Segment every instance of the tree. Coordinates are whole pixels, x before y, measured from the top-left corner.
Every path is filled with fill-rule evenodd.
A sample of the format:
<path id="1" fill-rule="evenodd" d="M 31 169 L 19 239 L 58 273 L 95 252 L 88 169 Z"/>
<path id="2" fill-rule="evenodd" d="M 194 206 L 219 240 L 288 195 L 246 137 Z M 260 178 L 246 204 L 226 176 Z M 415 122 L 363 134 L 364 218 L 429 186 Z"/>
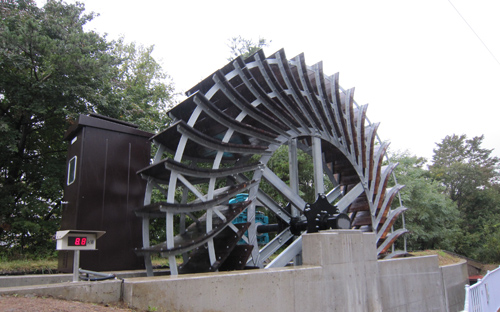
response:
<path id="1" fill-rule="evenodd" d="M 80 3 L 72 4 L 51 0 L 42 8 L 38 8 L 33 0 L 12 0 L 0 2 L 0 110 L 0 241 L 12 251 L 26 252 L 53 251 L 51 239 L 58 227 L 60 201 L 62 194 L 67 146 L 62 140 L 62 136 L 72 121 L 81 113 L 95 112 L 138 123 L 148 129 L 156 129 L 158 124 L 148 127 L 150 120 L 154 123 L 163 118 L 156 111 L 169 101 L 168 93 L 172 91 L 171 84 L 163 84 L 159 81 L 165 77 L 159 66 L 151 56 L 152 47 L 144 49 L 133 44 L 125 45 L 123 41 L 109 42 L 103 37 L 92 31 L 84 31 L 83 26 L 94 18 L 95 14 L 84 14 L 84 6 Z"/>
<path id="2" fill-rule="evenodd" d="M 460 209 L 467 200 L 467 197 L 479 190 L 488 188 L 495 184 L 499 183 L 500 176 L 498 172 L 499 158 L 490 156 L 493 150 L 481 148 L 481 146 L 484 136 L 476 137 L 472 139 L 467 139 L 466 135 L 454 135 L 450 136 L 446 136 L 434 151 L 433 160 L 430 170 L 434 177 L 442 182 L 445 186 L 447 192 L 452 200 L 456 202 Z"/>
<path id="3" fill-rule="evenodd" d="M 244 59 L 256 52 L 260 49 L 264 47 L 268 47 L 272 41 L 268 41 L 263 38 L 259 38 L 257 42 L 255 42 L 251 39 L 247 39 L 240 36 L 237 37 L 233 37 L 229 39 L 229 43 L 227 44 L 230 49 L 230 57 L 226 60 L 231 61 L 241 55 Z"/>
<path id="4" fill-rule="evenodd" d="M 492 257 L 485 248 L 492 237 L 493 233 L 484 230 L 497 227 L 500 216 L 500 175 L 498 171 L 500 160 L 496 157 L 491 156 L 492 151 L 481 147 L 484 136 L 476 137 L 469 139 L 464 135 L 446 136 L 434 151 L 433 163 L 430 167 L 431 175 L 443 185 L 447 194 L 457 204 L 461 217 L 462 238 L 457 246 L 457 251 L 467 256 L 483 260 Z"/>
<path id="5" fill-rule="evenodd" d="M 297 155 L 299 183 L 299 194 L 306 202 L 313 203 L 317 200 L 317 196 L 315 193 L 313 172 L 314 172 L 312 157 L 302 150 L 298 149 L 297 151 Z M 274 153 L 267 165 L 281 180 L 288 184 L 290 183 L 289 166 L 289 156 L 288 145 L 281 145 Z M 272 196 L 280 205 L 284 207 L 288 204 L 288 200 L 281 195 L 277 190 L 265 182 L 260 182 L 265 184 L 261 188 L 268 194 Z M 332 184 L 326 177 L 324 182 L 327 189 Z"/>
<path id="6" fill-rule="evenodd" d="M 68 127 L 67 117 L 75 117 L 78 113 L 92 110 L 109 70 L 115 59 L 108 54 L 109 44 L 95 33 L 83 31 L 83 25 L 93 18 L 92 14 L 84 15 L 82 4 L 66 5 L 61 2 L 49 1 L 41 10 L 31 0 L 1 1 L 0 42 L 0 144 L 1 187 L 0 194 L 0 221 L 5 231 L 0 240 L 20 246 L 21 250 L 29 245 L 31 249 L 43 248 L 55 231 L 57 224 L 52 220 L 57 219 L 59 202 L 61 197 L 66 147 L 62 141 L 63 130 Z"/>
<path id="7" fill-rule="evenodd" d="M 107 97 L 100 107 L 100 112 L 105 115 L 116 118 L 135 123 L 142 129 L 152 132 L 157 132 L 165 128 L 165 125 L 170 121 L 165 111 L 173 105 L 174 90 L 174 86 L 170 78 L 163 70 L 161 66 L 152 56 L 154 46 L 145 47 L 134 43 L 125 43 L 123 36 L 113 43 L 111 54 L 117 59 L 120 60 L 120 64 L 114 68 L 113 77 L 116 77 L 110 84 Z"/>
<path id="8" fill-rule="evenodd" d="M 444 193 L 444 187 L 438 182 L 432 179 L 428 171 L 423 168 L 427 159 L 411 155 L 406 152 L 394 154 L 391 158 L 391 162 L 395 163 L 399 163 L 395 170 L 398 183 L 406 186 L 400 192 L 402 202 L 404 206 L 409 208 L 405 213 L 406 227 L 409 231 L 407 238 L 407 249 L 412 250 L 443 249 L 454 251 L 459 231 L 459 214 L 455 203 L 448 198 Z M 392 205 L 399 205 L 399 202 L 395 201 Z"/>

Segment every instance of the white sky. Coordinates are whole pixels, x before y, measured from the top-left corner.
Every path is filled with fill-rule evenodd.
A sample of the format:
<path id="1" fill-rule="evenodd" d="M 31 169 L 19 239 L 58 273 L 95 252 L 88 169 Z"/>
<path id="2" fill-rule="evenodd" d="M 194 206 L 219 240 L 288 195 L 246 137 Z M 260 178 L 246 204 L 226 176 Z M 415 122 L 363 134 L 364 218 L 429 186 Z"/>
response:
<path id="1" fill-rule="evenodd" d="M 413 154 L 431 159 L 435 146 L 448 134 L 466 134 L 469 138 L 485 134 L 484 148 L 495 149 L 494 155 L 500 156 L 500 133 L 497 121 L 500 115 L 500 65 L 457 13 L 448 0 L 427 0 L 415 1 L 393 0 L 267 1 L 234 1 L 88 0 L 84 0 L 87 10 L 101 14 L 87 26 L 102 34 L 107 33 L 109 39 L 116 39 L 122 34 L 127 42 L 133 41 L 145 45 L 155 45 L 154 56 L 172 78 L 179 92 L 185 91 L 225 64 L 229 54 L 228 39 L 240 35 L 245 38 L 256 40 L 261 37 L 272 41 L 271 46 L 263 50 L 268 55 L 284 47 L 288 59 L 304 51 L 307 64 L 312 65 L 322 59 L 326 75 L 340 72 L 340 84 L 344 89 L 356 87 L 355 98 L 358 104 L 369 104 L 367 115 L 371 122 L 380 122 L 379 133 L 382 140 L 390 141 L 392 150 L 408 150 Z M 496 57 L 500 60 L 500 0 L 450 0 Z"/>

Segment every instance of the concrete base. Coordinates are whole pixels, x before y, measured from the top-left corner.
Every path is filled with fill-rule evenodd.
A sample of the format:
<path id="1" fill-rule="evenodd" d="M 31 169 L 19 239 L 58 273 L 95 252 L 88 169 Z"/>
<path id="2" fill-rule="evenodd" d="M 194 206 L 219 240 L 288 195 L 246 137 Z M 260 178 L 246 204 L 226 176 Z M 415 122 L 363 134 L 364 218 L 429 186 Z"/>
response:
<path id="1" fill-rule="evenodd" d="M 442 279 L 437 256 L 426 256 L 428 257 L 410 258 L 401 261 L 398 259 L 388 260 L 379 262 L 380 281 L 382 298 L 386 298 L 389 300 L 384 300 L 384 311 L 392 312 L 429 311 L 447 311 Z"/>
<path id="2" fill-rule="evenodd" d="M 0 288 L 0 294 L 28 294 L 49 295 L 65 299 L 96 302 L 108 302 L 122 300 L 134 308 L 141 310 L 155 308 L 160 311 L 290 311 L 461 311 L 465 296 L 464 286 L 467 282 L 467 270 L 465 262 L 440 268 L 436 256 L 406 258 L 377 261 L 375 235 L 358 231 L 327 231 L 303 236 L 303 266 L 273 269 L 167 276 L 128 278 L 111 281 L 66 283 L 44 286 L 9 288 Z"/>
<path id="3" fill-rule="evenodd" d="M 121 280 L 108 280 L 110 281 L 90 282 L 69 282 L 56 284 L 15 287 L 8 287 L 0 288 L 0 295 L 12 295 L 16 294 L 20 295 L 33 294 L 40 296 L 51 296 L 55 298 L 85 302 L 106 303 L 117 302 L 121 300 Z"/>
<path id="4" fill-rule="evenodd" d="M 24 275 L 0 276 L 0 290 L 5 287 L 18 287 L 27 286 L 46 285 L 69 282 L 73 282 L 73 273 L 69 274 L 48 274 Z M 118 279 L 122 279 L 139 277 L 143 277 L 147 276 L 146 271 L 144 270 L 132 270 L 128 271 L 108 272 L 100 272 L 107 274 L 114 274 Z M 158 276 L 170 274 L 168 270 L 155 270 L 155 275 Z"/>
<path id="5" fill-rule="evenodd" d="M 268 270 L 254 270 L 241 273 L 225 272 L 221 273 L 193 274 L 178 276 L 135 279 L 124 284 L 124 300 L 132 307 L 143 309 L 150 307 L 161 308 L 170 311 L 258 311 L 264 308 L 268 311 L 320 311 L 317 307 L 315 300 L 315 295 L 310 296 L 308 291 L 304 291 L 308 285 L 314 284 L 316 280 L 321 278 L 321 268 L 304 266 L 294 270 L 290 270 L 285 268 Z"/>
<path id="6" fill-rule="evenodd" d="M 464 302 L 465 298 L 464 291 L 464 285 L 469 284 L 468 268 L 467 261 L 464 261 L 463 263 L 450 265 L 440 267 L 441 272 L 442 276 L 444 293 L 447 304 L 447 311 L 462 311 L 464 307 Z"/>
<path id="7" fill-rule="evenodd" d="M 4 287 L 17 287 L 37 285 L 43 285 L 61 283 L 68 282 L 72 281 L 72 274 L 40 274 L 38 275 L 25 275 L 3 276 L 0 277 L 0 289 Z"/>

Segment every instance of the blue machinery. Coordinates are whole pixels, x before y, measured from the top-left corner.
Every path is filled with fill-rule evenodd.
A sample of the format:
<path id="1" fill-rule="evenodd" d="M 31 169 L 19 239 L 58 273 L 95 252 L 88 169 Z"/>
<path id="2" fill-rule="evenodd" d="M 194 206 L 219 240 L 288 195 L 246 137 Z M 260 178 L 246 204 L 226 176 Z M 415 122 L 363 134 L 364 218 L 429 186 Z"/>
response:
<path id="1" fill-rule="evenodd" d="M 269 224 L 269 218 L 264 213 L 260 211 L 256 211 L 255 220 L 257 227 L 260 225 L 265 225 Z M 257 237 L 258 243 L 261 246 L 269 243 L 269 233 L 258 233 Z M 236 197 L 230 200 L 228 204 L 234 204 L 248 200 L 248 194 L 244 193 L 236 195 Z M 243 224 L 247 223 L 247 214 L 245 209 L 233 222 L 233 224 Z M 245 242 L 243 239 L 239 241 L 239 244 L 244 244 Z M 244 236 L 248 236 L 248 232 L 245 232 Z"/>

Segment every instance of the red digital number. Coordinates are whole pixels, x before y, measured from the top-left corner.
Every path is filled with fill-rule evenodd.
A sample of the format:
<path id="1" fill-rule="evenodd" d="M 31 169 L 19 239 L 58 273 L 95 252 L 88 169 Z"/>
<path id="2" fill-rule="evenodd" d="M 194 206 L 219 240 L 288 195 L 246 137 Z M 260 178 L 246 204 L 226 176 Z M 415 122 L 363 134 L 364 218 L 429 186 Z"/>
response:
<path id="1" fill-rule="evenodd" d="M 68 242 L 68 246 L 79 246 L 77 247 L 83 246 L 87 246 L 87 244 L 88 238 L 84 236 L 79 236 L 81 237 L 69 237 Z"/>

